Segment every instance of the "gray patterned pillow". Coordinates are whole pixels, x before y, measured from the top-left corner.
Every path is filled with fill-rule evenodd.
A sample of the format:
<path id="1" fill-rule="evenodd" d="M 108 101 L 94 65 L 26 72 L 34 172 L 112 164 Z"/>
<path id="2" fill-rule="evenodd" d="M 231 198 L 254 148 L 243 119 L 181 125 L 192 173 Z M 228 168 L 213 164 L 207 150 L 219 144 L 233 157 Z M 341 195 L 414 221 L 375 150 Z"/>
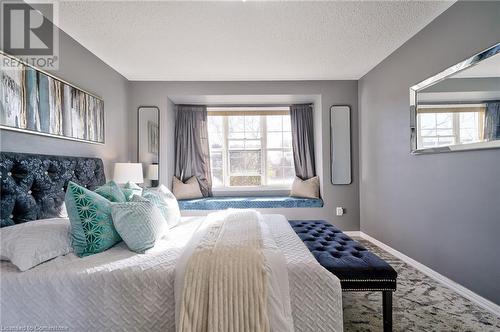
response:
<path id="1" fill-rule="evenodd" d="M 154 246 L 156 242 L 168 232 L 168 225 L 158 208 L 152 202 L 127 202 L 125 203 L 117 203 L 112 205 L 112 216 L 114 225 L 118 233 L 130 249 L 135 252 L 142 253 Z"/>

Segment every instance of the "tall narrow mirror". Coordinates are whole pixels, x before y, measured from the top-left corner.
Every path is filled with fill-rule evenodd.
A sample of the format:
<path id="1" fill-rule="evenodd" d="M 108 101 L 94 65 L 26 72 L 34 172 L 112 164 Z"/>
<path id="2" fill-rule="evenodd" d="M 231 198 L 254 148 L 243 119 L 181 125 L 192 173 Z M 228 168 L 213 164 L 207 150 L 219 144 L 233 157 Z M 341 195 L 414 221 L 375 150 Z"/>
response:
<path id="1" fill-rule="evenodd" d="M 351 174 L 351 142 L 350 119 L 350 106 L 332 106 L 330 110 L 331 130 L 331 182 L 335 185 L 343 185 L 352 183 Z"/>
<path id="2" fill-rule="evenodd" d="M 137 154 L 139 163 L 143 164 L 144 184 L 145 187 L 157 187 L 159 183 L 159 111 L 158 107 L 152 106 L 143 106 L 138 108 L 138 149 Z"/>

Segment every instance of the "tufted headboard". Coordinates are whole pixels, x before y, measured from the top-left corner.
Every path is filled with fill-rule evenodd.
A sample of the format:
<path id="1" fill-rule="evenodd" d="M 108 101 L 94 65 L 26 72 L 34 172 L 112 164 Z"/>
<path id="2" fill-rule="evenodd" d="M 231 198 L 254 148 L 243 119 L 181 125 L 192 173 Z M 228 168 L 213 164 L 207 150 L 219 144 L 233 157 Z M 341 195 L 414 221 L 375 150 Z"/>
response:
<path id="1" fill-rule="evenodd" d="M 0 152 L 0 170 L 1 174 L 0 181 L 0 209 L 1 227 L 7 226 L 39 219 L 57 217 L 60 213 L 64 198 L 67 185 L 70 180 L 92 190 L 105 183 L 105 177 L 102 160 L 97 158 L 57 156 L 7 152 Z"/>

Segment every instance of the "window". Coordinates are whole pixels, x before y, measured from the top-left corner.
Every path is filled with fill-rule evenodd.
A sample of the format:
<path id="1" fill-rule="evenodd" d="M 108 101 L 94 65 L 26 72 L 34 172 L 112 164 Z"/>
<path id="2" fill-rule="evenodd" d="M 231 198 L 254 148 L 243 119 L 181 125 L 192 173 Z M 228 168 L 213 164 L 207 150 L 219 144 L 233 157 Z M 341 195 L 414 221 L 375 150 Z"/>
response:
<path id="1" fill-rule="evenodd" d="M 249 108 L 245 109 L 237 108 L 208 108 L 208 126 L 213 188 L 219 188 L 260 186 L 275 187 L 289 187 L 295 176 L 291 142 L 292 138 L 289 112 L 288 108 Z"/>
<path id="2" fill-rule="evenodd" d="M 454 105 L 452 106 L 429 106 L 418 110 L 418 129 L 417 144 L 419 148 L 428 148 L 452 145 L 479 142 L 483 140 L 484 107 L 473 107 L 465 105 Z"/>

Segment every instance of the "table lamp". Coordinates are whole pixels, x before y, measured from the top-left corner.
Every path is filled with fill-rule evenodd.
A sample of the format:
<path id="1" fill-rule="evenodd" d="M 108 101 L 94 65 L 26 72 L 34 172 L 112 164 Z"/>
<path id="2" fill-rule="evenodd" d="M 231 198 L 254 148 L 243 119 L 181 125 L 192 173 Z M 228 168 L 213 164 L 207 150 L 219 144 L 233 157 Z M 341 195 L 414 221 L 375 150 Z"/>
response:
<path id="1" fill-rule="evenodd" d="M 150 164 L 147 169 L 147 174 L 146 178 L 150 180 L 151 180 L 151 186 L 153 187 L 157 187 L 159 178 L 158 177 L 158 164 Z"/>
<path id="2" fill-rule="evenodd" d="M 140 163 L 115 163 L 114 170 L 114 176 L 113 178 L 116 183 L 120 184 L 124 184 L 130 181 L 137 184 L 144 182 L 142 164 Z"/>

